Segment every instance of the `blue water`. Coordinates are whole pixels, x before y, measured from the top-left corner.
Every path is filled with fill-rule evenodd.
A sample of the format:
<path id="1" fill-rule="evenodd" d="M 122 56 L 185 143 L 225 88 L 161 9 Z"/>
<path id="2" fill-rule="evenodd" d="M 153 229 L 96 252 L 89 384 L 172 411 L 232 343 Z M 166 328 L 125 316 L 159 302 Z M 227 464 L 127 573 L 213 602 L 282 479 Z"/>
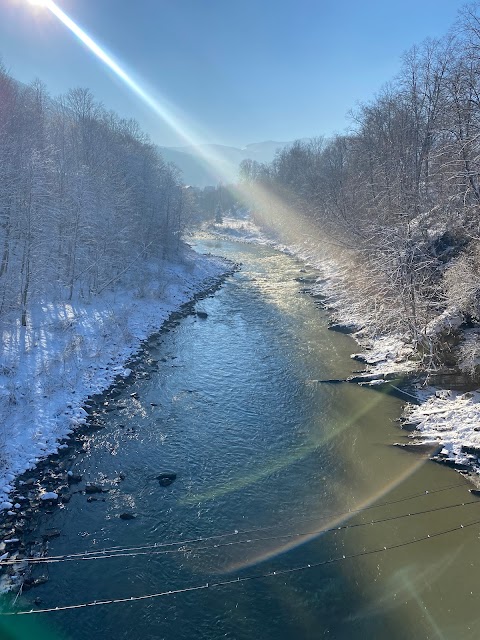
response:
<path id="1" fill-rule="evenodd" d="M 136 550 L 146 554 L 47 565 L 49 582 L 21 596 L 20 605 L 29 609 L 35 597 L 42 600 L 37 609 L 184 589 L 318 563 L 400 543 L 480 517 L 476 506 L 453 508 L 410 517 L 403 515 L 469 500 L 466 482 L 457 474 L 390 446 L 403 437 L 395 423 L 403 404 L 395 398 L 352 385 L 320 384 L 317 380 L 346 377 L 355 367 L 349 356 L 356 348 L 351 338 L 327 330 L 328 316 L 300 289 L 301 263 L 272 249 L 218 240 L 198 240 L 197 250 L 222 254 L 244 265 L 218 292 L 196 304 L 209 315 L 206 320 L 190 314 L 150 344 L 142 370 L 100 418 L 106 427 L 92 434 L 71 464 L 72 471 L 110 490 L 92 503 L 80 492 L 62 509 L 38 519 L 37 532 L 57 527 L 63 535 L 49 543 L 51 555 L 101 550 L 110 546 L 135 547 L 228 534 L 219 538 L 165 548 Z M 87 640 L 140 638 L 146 640 L 236 639 L 289 640 L 300 638 L 362 639 L 367 638 L 477 638 L 475 627 L 478 599 L 478 526 L 391 551 L 353 558 L 309 569 L 146 600 L 30 616 L 31 635 Z M 322 533 L 325 528 L 401 516 L 383 523 Z M 166 469 L 177 472 L 176 482 L 162 488 L 154 476 Z M 335 516 L 355 508 L 386 503 L 357 515 Z M 423 490 L 461 484 L 452 490 L 420 496 Z M 137 516 L 128 522 L 118 518 L 123 511 Z M 20 619 L 12 620 L 13 629 L 20 629 Z"/>

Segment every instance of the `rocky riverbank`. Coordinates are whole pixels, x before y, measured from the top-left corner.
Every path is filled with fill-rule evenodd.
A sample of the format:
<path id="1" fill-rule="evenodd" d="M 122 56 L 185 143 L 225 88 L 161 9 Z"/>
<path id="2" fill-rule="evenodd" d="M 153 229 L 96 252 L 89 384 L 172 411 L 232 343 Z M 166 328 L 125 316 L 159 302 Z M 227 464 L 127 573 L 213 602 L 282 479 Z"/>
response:
<path id="1" fill-rule="evenodd" d="M 51 449 L 27 468 L 15 473 L 25 462 L 25 457 L 33 453 L 34 445 L 23 438 L 24 456 L 10 459 L 4 474 L 8 481 L 3 484 L 3 509 L 0 516 L 0 560 L 3 564 L 2 586 L 5 591 L 19 585 L 25 590 L 45 581 L 46 577 L 37 567 L 33 575 L 30 564 L 21 560 L 27 557 L 41 557 L 48 553 L 48 542 L 57 534 L 48 527 L 48 516 L 68 503 L 74 493 L 88 494 L 87 502 L 105 499 L 100 495 L 124 480 L 123 474 L 108 479 L 98 487 L 91 484 L 88 479 L 73 474 L 70 469 L 77 454 L 86 448 L 93 432 L 104 427 L 103 418 L 106 413 L 119 408 L 117 398 L 136 380 L 150 376 L 158 365 L 149 353 L 149 347 L 157 343 L 164 332 L 168 331 L 185 316 L 196 312 L 195 307 L 197 302 L 213 293 L 239 266 L 218 258 L 198 256 L 199 267 L 189 280 L 188 268 L 172 285 L 168 300 L 164 300 L 155 307 L 146 305 L 142 328 L 143 338 L 140 333 L 127 344 L 107 355 L 116 360 L 106 376 L 100 360 L 98 368 L 102 374 L 101 380 L 96 382 L 98 391 L 87 396 L 85 388 L 72 390 L 69 408 L 82 417 L 75 422 L 63 420 L 63 434 L 57 428 L 55 441 L 51 443 Z M 32 530 L 39 532 L 33 521 L 38 516 L 44 518 L 43 534 L 32 538 Z M 136 322 L 140 322 L 141 307 L 138 303 Z M 76 365 L 81 368 L 81 362 Z"/>
<path id="2" fill-rule="evenodd" d="M 400 426 L 406 430 L 413 446 L 428 443 L 431 459 L 454 468 L 467 475 L 471 481 L 480 486 L 480 390 L 476 390 L 474 382 L 453 367 L 434 373 L 423 370 L 416 357 L 414 348 L 404 336 L 393 334 L 378 334 L 373 323 L 358 310 L 346 287 L 347 271 L 344 266 L 307 241 L 300 245 L 286 246 L 270 238 L 250 221 L 225 218 L 223 224 L 209 227 L 209 232 L 242 242 L 268 244 L 297 257 L 305 263 L 304 292 L 314 297 L 318 305 L 331 315 L 330 329 L 350 334 L 362 350 L 350 357 L 365 364 L 365 370 L 348 381 L 384 389 L 401 397 L 407 402 Z"/>

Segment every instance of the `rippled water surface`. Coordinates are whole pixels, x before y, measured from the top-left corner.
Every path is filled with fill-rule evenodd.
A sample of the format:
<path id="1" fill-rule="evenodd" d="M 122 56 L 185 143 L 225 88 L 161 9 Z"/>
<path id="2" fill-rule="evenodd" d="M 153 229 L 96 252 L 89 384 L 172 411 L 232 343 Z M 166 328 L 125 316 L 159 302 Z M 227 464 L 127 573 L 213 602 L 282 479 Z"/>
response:
<path id="1" fill-rule="evenodd" d="M 244 265 L 215 295 L 197 304 L 209 317 L 187 316 L 149 348 L 150 373 L 126 388 L 104 416 L 105 428 L 93 434 L 85 451 L 72 462 L 72 471 L 111 490 L 92 503 L 80 492 L 64 508 L 40 520 L 38 528 L 60 528 L 62 535 L 50 543 L 51 555 L 97 550 L 117 546 L 138 548 L 120 557 L 49 564 L 48 583 L 25 594 L 22 607 L 40 598 L 42 608 L 149 594 L 206 585 L 278 571 L 277 575 L 145 600 L 11 619 L 13 630 L 28 623 L 33 637 L 54 637 L 87 640 L 139 638 L 149 640 L 237 639 L 280 640 L 324 638 L 344 639 L 479 638 L 479 526 L 436 536 L 432 535 L 480 519 L 480 505 L 453 506 L 473 499 L 460 475 L 390 446 L 404 437 L 394 422 L 402 412 L 400 400 L 350 384 L 320 384 L 317 380 L 346 377 L 355 367 L 349 356 L 356 347 L 350 338 L 326 330 L 328 317 L 301 288 L 302 264 L 269 248 L 209 239 L 198 240 L 197 250 L 228 256 Z M 167 468 L 179 474 L 172 486 L 162 487 L 154 477 Z M 148 545 L 216 536 L 217 538 L 153 549 L 137 549 Z M 118 518 L 125 511 L 137 516 L 128 522 Z M 311 564 L 301 571 L 281 572 Z"/>

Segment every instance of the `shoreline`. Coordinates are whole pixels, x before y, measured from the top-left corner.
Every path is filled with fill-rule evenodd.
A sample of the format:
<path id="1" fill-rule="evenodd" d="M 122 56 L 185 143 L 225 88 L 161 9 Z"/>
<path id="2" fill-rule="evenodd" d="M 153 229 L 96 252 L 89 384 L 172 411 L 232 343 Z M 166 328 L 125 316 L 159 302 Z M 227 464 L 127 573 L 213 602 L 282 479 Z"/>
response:
<path id="1" fill-rule="evenodd" d="M 69 469 L 75 459 L 95 432 L 103 428 L 102 415 L 109 410 L 109 403 L 115 400 L 123 389 L 127 388 L 137 379 L 147 376 L 155 365 L 149 361 L 149 346 L 154 344 L 184 317 L 195 313 L 195 307 L 198 302 L 216 292 L 239 267 L 225 259 L 198 254 L 200 259 L 204 259 L 221 268 L 197 283 L 189 298 L 170 310 L 159 326 L 138 343 L 123 365 L 129 372 L 127 376 L 118 375 L 107 388 L 90 396 L 83 404 L 86 418 L 62 437 L 57 443 L 57 448 L 39 461 L 35 466 L 24 471 L 16 477 L 9 497 L 15 504 L 13 511 L 4 509 L 0 512 L 0 561 L 10 561 L 30 557 L 40 557 L 45 554 L 49 540 L 57 535 L 56 530 L 48 530 L 39 538 L 29 536 L 35 530 L 35 518 L 48 514 L 68 503 L 74 493 L 97 493 L 86 490 L 88 481 L 82 489 L 75 488 L 83 479 L 74 475 Z M 4 567 L 0 581 L 0 593 L 19 587 L 23 590 L 32 588 L 47 580 L 46 576 L 30 577 L 32 566 L 26 561 Z M 110 481 L 115 484 L 123 480 L 121 476 Z"/>
<path id="2" fill-rule="evenodd" d="M 182 318 L 195 312 L 194 307 L 197 302 L 216 291 L 238 267 L 222 258 L 199 255 L 199 259 L 204 259 L 217 266 L 217 273 L 197 282 L 208 286 L 201 289 L 190 289 L 189 299 L 172 308 L 158 327 L 141 340 L 122 365 L 128 375 L 117 374 L 110 385 L 83 401 L 84 420 L 73 427 L 58 440 L 56 449 L 41 459 L 36 465 L 17 476 L 11 494 L 12 509 L 0 511 L 0 560 L 41 556 L 45 554 L 49 537 L 56 537 L 55 530 L 47 530 L 47 534 L 33 539 L 28 535 L 35 531 L 35 519 L 59 508 L 70 500 L 74 492 L 89 493 L 85 488 L 78 489 L 77 484 L 86 480 L 71 475 L 70 468 L 74 459 L 95 431 L 102 428 L 102 415 L 110 410 L 109 403 L 115 400 L 121 391 L 139 377 L 147 376 L 155 365 L 148 355 L 149 344 L 153 345 L 163 333 Z M 357 384 L 374 385 L 396 384 L 401 373 L 408 373 L 412 382 L 422 372 L 418 369 L 405 367 L 405 361 L 396 355 L 389 341 L 392 357 L 381 358 L 386 342 L 369 343 L 362 328 L 345 311 L 345 302 L 336 306 L 335 292 L 341 284 L 341 277 L 333 271 L 335 266 L 316 263 L 311 255 L 307 255 L 298 248 L 281 246 L 262 236 L 258 243 L 266 244 L 300 259 L 306 266 L 305 277 L 298 280 L 305 285 L 304 292 L 316 298 L 317 303 L 339 322 L 332 328 L 350 334 L 363 349 L 363 353 L 352 354 L 351 358 L 364 364 L 367 369 L 355 373 L 346 380 Z M 429 454 L 430 459 L 442 462 L 441 451 L 430 434 L 424 435 L 418 431 L 418 421 L 430 411 L 428 390 L 413 390 L 418 404 L 408 403 L 408 398 L 402 397 L 406 404 L 400 427 L 408 441 L 398 445 L 422 455 Z M 11 590 L 22 585 L 27 589 L 42 583 L 44 576 L 31 577 L 29 564 L 24 562 L 5 569 L 0 584 L 0 591 Z M 472 466 L 460 461 L 458 468 L 447 459 L 446 464 L 457 469 L 473 484 L 480 485 L 472 473 Z M 222 236 L 230 241 L 257 243 L 256 238 L 231 237 L 226 233 Z M 446 402 L 451 395 L 437 389 L 436 402 Z M 123 480 L 121 476 L 109 480 L 112 486 Z M 469 399 L 480 402 L 480 395 L 470 394 Z M 475 458 L 475 449 L 470 449 L 464 453 Z M 408 395 L 400 381 L 402 394 Z M 91 500 L 101 499 L 92 496 Z"/>
<path id="3" fill-rule="evenodd" d="M 0 530 L 3 541 L 0 547 L 0 560 L 20 560 L 17 564 L 5 567 L 0 583 L 0 591 L 27 590 L 39 585 L 48 579 L 47 575 L 34 570 L 36 565 L 20 561 L 24 558 L 41 557 L 47 553 L 49 540 L 60 535 L 60 531 L 48 528 L 48 514 L 57 512 L 77 493 L 94 495 L 87 497 L 89 501 L 106 500 L 102 493 L 113 489 L 124 480 L 124 473 L 119 473 L 109 478 L 100 486 L 92 485 L 87 478 L 74 475 L 71 470 L 73 463 L 88 444 L 96 431 L 103 428 L 104 415 L 108 412 L 114 410 L 119 396 L 128 392 L 128 388 L 134 381 L 150 375 L 156 368 L 156 360 L 152 358 L 151 348 L 155 347 L 163 333 L 167 332 L 183 318 L 195 312 L 195 306 L 198 301 L 214 293 L 238 267 L 232 263 L 227 271 L 223 262 L 224 271 L 211 280 L 207 288 L 195 292 L 188 300 L 172 311 L 157 330 L 151 333 L 140 343 L 139 347 L 123 364 L 129 371 L 129 376 L 120 376 L 106 389 L 90 398 L 84 405 L 87 414 L 84 423 L 79 425 L 59 442 L 58 450 L 42 460 L 35 468 L 27 471 L 15 480 L 16 490 L 12 497 L 16 502 L 14 511 L 3 511 L 0 518 Z M 305 266 L 297 280 L 305 286 L 304 293 L 315 296 L 319 306 L 331 313 L 331 299 L 327 296 L 324 280 L 318 277 L 319 269 L 290 248 L 283 250 L 301 259 Z M 388 372 L 376 373 L 371 367 L 366 371 L 356 372 L 344 381 L 359 384 L 379 384 L 382 380 L 370 378 L 381 376 L 389 384 L 397 384 Z M 417 450 L 413 442 L 401 445 L 407 451 L 413 451 L 424 456 L 430 453 L 424 442 Z M 361 354 L 352 354 L 352 359 L 370 365 Z M 355 340 L 355 326 L 349 323 L 347 333 L 351 333 Z M 243 242 L 238 237 L 232 240 Z"/>
<path id="4" fill-rule="evenodd" d="M 0 362 L 0 415 L 3 425 L 2 440 L 0 444 L 0 511 L 13 515 L 18 508 L 10 498 L 16 479 L 62 449 L 62 441 L 87 423 L 89 401 L 131 375 L 128 363 L 146 340 L 166 323 L 173 314 L 234 272 L 237 266 L 222 258 L 197 254 L 187 245 L 178 260 L 162 264 L 157 272 L 146 273 L 151 278 L 142 284 L 143 297 L 132 287 L 124 291 L 111 292 L 92 302 L 63 303 L 51 308 L 44 305 L 32 311 L 30 325 L 24 328 L 14 325 L 2 333 L 3 353 Z"/>
<path id="5" fill-rule="evenodd" d="M 314 283 L 306 283 L 306 292 L 315 297 L 320 305 L 331 317 L 331 329 L 350 334 L 362 351 L 352 354 L 351 358 L 365 364 L 364 380 L 360 374 L 355 375 L 355 383 L 369 386 L 386 385 L 391 377 L 409 381 L 407 390 L 401 393 L 406 404 L 400 422 L 399 427 L 409 439 L 408 448 L 412 449 L 417 445 L 419 453 L 426 445 L 435 443 L 429 459 L 455 469 L 467 477 L 470 482 L 480 489 L 480 390 L 461 390 L 449 389 L 442 384 L 428 384 L 429 373 L 411 359 L 414 353 L 413 347 L 408 344 L 398 335 L 375 335 L 367 319 L 360 317 L 344 286 L 345 278 L 342 265 L 321 255 L 319 251 L 305 245 L 288 246 L 270 239 L 250 221 L 225 218 L 224 223 L 207 229 L 209 233 L 240 242 L 265 244 L 300 259 L 306 266 L 319 274 Z"/>

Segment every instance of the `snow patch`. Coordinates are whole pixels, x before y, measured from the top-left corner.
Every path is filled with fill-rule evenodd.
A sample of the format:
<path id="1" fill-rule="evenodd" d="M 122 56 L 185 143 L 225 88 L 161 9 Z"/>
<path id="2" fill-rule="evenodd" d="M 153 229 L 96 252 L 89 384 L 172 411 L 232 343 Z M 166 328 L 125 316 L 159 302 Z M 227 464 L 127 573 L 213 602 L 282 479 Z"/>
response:
<path id="1" fill-rule="evenodd" d="M 480 472 L 480 466 L 476 455 L 471 453 L 477 450 L 480 455 L 480 391 L 462 393 L 449 390 L 439 390 L 432 387 L 419 393 L 423 402 L 418 406 L 409 406 L 405 412 L 406 418 L 409 422 L 417 425 L 417 429 L 426 440 L 435 440 L 443 446 L 443 454 L 459 463 L 470 464 L 475 471 Z"/>
<path id="2" fill-rule="evenodd" d="M 0 329 L 1 352 L 0 359 L 0 421 L 2 428 L 0 435 L 0 509 L 12 509 L 12 503 L 7 499 L 16 477 L 34 466 L 42 459 L 58 450 L 60 440 L 71 433 L 74 428 L 86 422 L 87 414 L 82 406 L 90 396 L 100 393 L 109 387 L 118 376 L 128 377 L 131 372 L 124 363 L 139 349 L 141 342 L 160 329 L 164 321 L 197 293 L 209 287 L 222 275 L 232 270 L 232 264 L 221 258 L 199 255 L 186 245 L 176 262 L 146 263 L 143 283 L 123 281 L 121 290 L 105 291 L 96 298 L 58 303 L 39 303 L 29 310 L 28 327 L 22 327 L 17 317 L 7 318 Z"/>
<path id="3" fill-rule="evenodd" d="M 54 492 L 45 492 L 41 494 L 40 495 L 40 500 L 45 501 L 54 501 L 58 500 L 58 494 Z"/>

